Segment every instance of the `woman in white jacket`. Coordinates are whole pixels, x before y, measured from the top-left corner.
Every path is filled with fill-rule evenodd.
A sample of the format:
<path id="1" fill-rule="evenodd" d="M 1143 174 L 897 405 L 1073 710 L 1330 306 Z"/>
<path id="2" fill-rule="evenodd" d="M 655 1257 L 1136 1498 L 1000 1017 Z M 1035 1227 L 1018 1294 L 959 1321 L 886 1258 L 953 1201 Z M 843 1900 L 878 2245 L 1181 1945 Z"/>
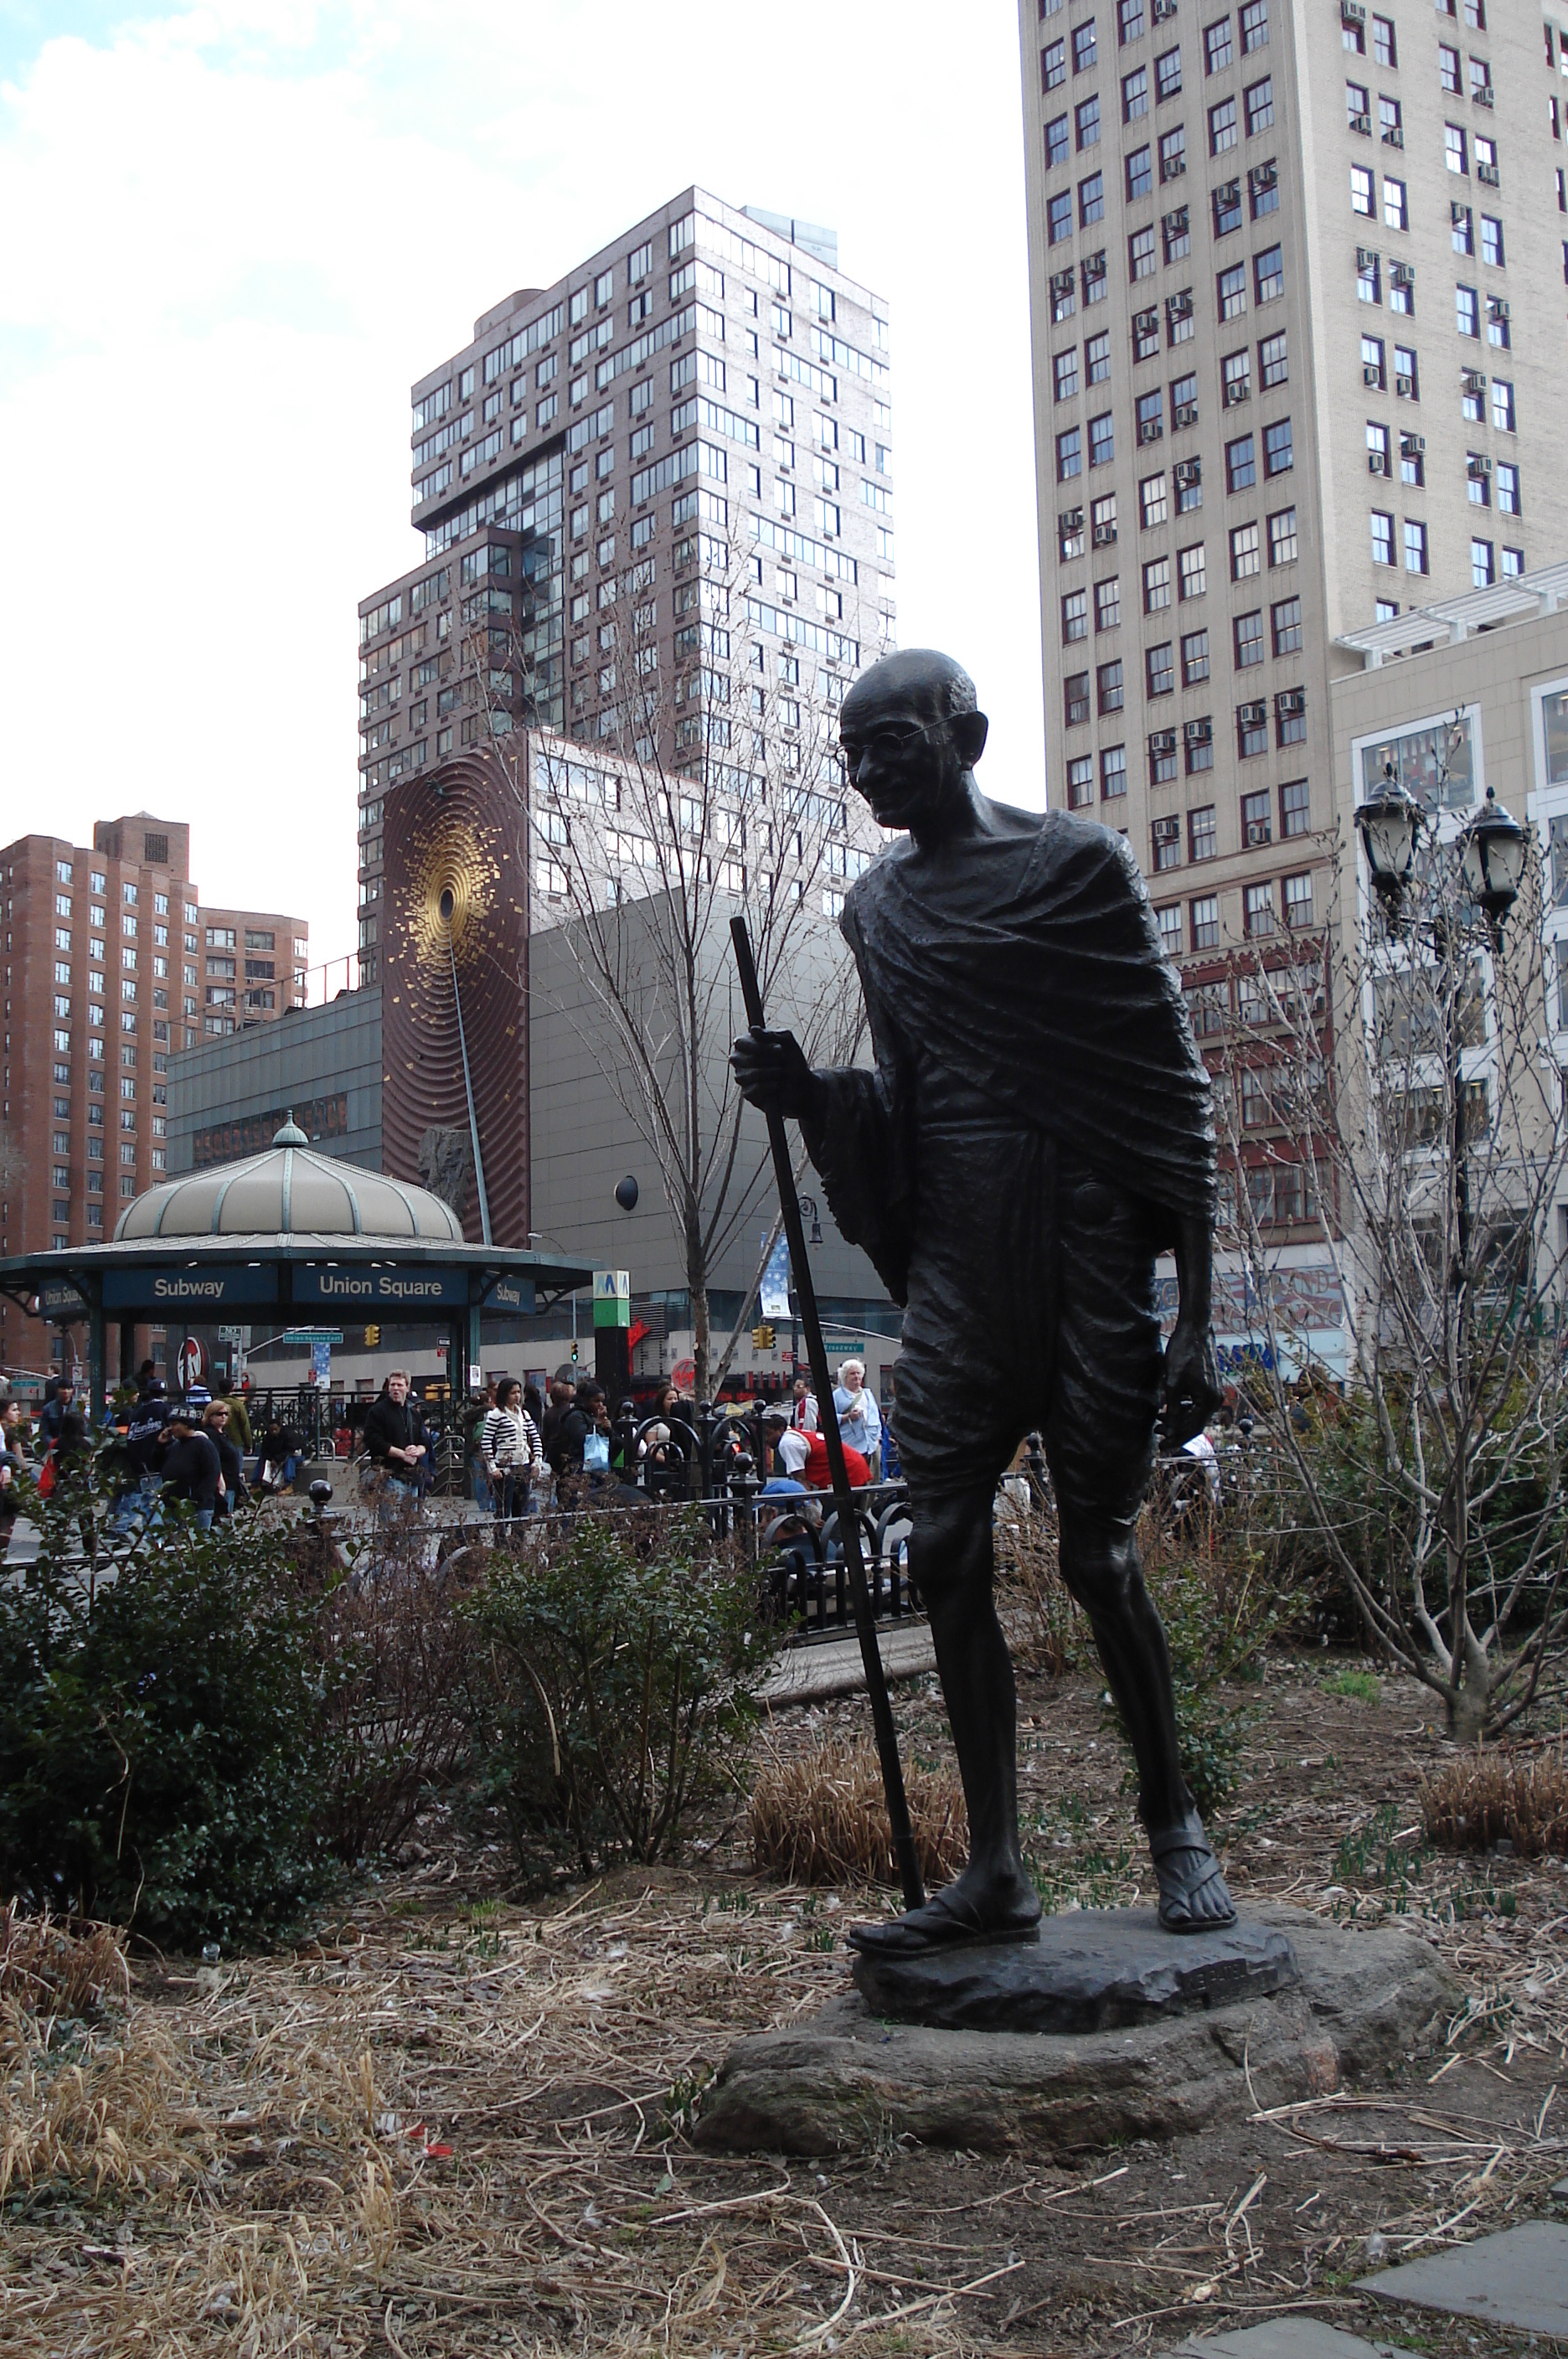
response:
<path id="1" fill-rule="evenodd" d="M 542 1476 L 542 1452 L 539 1436 L 533 1420 L 522 1405 L 522 1386 L 517 1378 L 505 1378 L 496 1388 L 496 1406 L 486 1414 L 481 1432 L 481 1454 L 485 1478 L 491 1488 L 498 1524 L 527 1514 L 531 1485 Z"/>
<path id="2" fill-rule="evenodd" d="M 841 1364 L 833 1397 L 844 1444 L 861 1452 L 873 1471 L 873 1479 L 880 1479 L 880 1451 L 882 1422 L 876 1399 L 865 1385 L 865 1363 L 852 1358 Z"/>

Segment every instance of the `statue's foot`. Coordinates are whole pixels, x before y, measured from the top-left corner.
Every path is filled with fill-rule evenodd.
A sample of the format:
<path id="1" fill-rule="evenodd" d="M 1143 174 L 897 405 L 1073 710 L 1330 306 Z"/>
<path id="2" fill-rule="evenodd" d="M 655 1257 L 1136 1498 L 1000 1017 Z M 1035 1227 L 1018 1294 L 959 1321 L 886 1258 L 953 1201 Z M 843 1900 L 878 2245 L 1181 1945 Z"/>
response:
<path id="1" fill-rule="evenodd" d="M 1235 1923 L 1236 1912 L 1217 1859 L 1196 1816 L 1149 1839 L 1160 1894 L 1159 1917 L 1162 1928 L 1175 1933 L 1202 1932 Z"/>
<path id="2" fill-rule="evenodd" d="M 866 1954 L 884 1957 L 911 1957 L 973 1943 L 1031 1938 L 1039 1924 L 1042 1911 L 1038 1894 L 1020 1879 L 995 1888 L 963 1879 L 936 1892 L 924 1905 L 886 1923 L 855 1927 L 847 1937 L 850 1946 Z"/>

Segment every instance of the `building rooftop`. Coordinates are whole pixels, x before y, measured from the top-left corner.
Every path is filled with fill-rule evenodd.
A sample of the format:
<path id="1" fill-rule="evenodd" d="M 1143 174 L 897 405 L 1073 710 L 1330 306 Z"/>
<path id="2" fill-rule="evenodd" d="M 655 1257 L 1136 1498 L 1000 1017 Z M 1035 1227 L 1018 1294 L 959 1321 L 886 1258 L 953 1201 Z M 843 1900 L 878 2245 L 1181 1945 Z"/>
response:
<path id="1" fill-rule="evenodd" d="M 1568 597 L 1568 560 L 1426 605 L 1411 606 L 1392 620 L 1342 635 L 1334 644 L 1361 654 L 1364 669 L 1377 669 L 1386 659 L 1442 645 L 1458 645 L 1472 633 L 1556 613 Z"/>

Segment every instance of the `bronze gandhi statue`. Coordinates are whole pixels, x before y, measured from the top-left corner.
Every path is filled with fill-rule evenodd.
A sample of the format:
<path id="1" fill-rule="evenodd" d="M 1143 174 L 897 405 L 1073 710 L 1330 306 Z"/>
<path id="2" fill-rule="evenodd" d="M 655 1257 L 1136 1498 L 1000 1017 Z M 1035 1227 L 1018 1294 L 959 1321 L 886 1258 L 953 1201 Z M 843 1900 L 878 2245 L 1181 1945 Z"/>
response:
<path id="1" fill-rule="evenodd" d="M 1123 840 L 1104 827 L 1063 813 L 1029 814 L 989 801 L 973 777 L 988 733 L 971 679 L 950 658 L 913 649 L 887 657 L 860 677 L 844 701 L 840 727 L 846 776 L 884 827 L 906 831 L 851 887 L 841 923 L 859 967 L 875 1055 L 874 1070 L 811 1071 L 791 1033 L 761 1031 L 735 1043 L 732 1066 L 748 1100 L 798 1120 L 843 1234 L 864 1247 L 904 1312 L 893 1424 L 910 1496 L 910 1566 L 927 1605 L 966 1800 L 972 1849 L 963 1874 L 918 1909 L 852 1936 L 860 1948 L 902 1953 L 1032 1931 L 1041 1909 L 1020 1854 L 1017 1819 L 1016 1688 L 994 1601 L 993 1506 L 997 1481 L 1027 1429 L 1040 1428 L 1059 1505 L 1061 1573 L 1086 1614 L 1135 1752 L 1164 1927 L 1175 1933 L 1229 1924 L 1236 1910 L 1180 1768 L 1169 1649 L 1143 1578 L 1134 1534 L 1162 1412 L 1173 1446 L 1198 1432 L 1220 1398 L 1209 1319 L 1216 1153 L 1210 1086 L 1137 868 Z M 1154 1259 L 1169 1247 L 1179 1270 L 1180 1316 L 1163 1353 L 1154 1299 Z"/>

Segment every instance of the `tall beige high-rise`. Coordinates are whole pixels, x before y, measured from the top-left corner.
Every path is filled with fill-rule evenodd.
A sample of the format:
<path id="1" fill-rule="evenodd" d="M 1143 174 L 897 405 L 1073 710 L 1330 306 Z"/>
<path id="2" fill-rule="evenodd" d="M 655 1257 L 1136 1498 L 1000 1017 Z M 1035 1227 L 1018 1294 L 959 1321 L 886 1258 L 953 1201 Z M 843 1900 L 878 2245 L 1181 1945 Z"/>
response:
<path id="1" fill-rule="evenodd" d="M 1167 943 L 1195 984 L 1225 951 L 1322 922 L 1332 807 L 1328 682 L 1362 661 L 1339 635 L 1551 562 L 1568 546 L 1568 491 L 1556 446 L 1568 274 L 1563 33 L 1523 0 L 1020 0 L 1050 799 L 1125 831 L 1149 881 Z"/>
<path id="2" fill-rule="evenodd" d="M 475 321 L 473 341 L 412 386 L 412 523 L 423 533 L 423 560 L 360 602 L 360 957 L 364 979 L 376 978 L 386 788 L 466 746 L 537 724 L 585 743 L 617 743 L 627 728 L 628 689 L 657 715 L 648 744 L 621 749 L 670 768 L 733 771 L 736 811 L 752 799 L 765 748 L 787 766 L 802 704 L 831 702 L 894 631 L 892 464 L 887 303 L 838 270 L 836 236 L 805 223 L 734 207 L 691 187 L 547 288 L 523 288 Z M 545 924 L 557 867 L 542 837 L 530 884 Z M 846 826 L 837 874 L 859 857 Z"/>

